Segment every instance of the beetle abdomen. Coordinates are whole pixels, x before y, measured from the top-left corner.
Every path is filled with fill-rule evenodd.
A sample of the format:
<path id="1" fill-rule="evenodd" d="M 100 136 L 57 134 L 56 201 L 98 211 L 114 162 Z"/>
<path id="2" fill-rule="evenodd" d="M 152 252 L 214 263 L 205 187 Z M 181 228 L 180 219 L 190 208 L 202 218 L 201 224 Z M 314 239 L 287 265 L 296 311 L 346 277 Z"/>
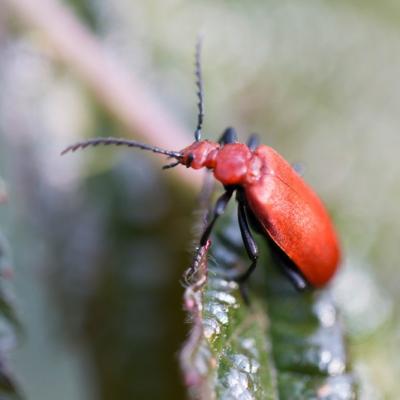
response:
<path id="1" fill-rule="evenodd" d="M 247 183 L 243 185 L 248 205 L 265 231 L 271 238 L 297 266 L 309 283 L 316 287 L 323 286 L 334 275 L 340 260 L 340 250 L 336 233 L 330 218 L 323 204 L 317 196 L 284 158 L 271 148 L 263 145 L 258 147 L 255 151 L 253 157 L 258 159 L 256 163 L 260 169 L 259 175 L 252 172 L 252 176 Z M 259 176 L 255 181 L 254 176 Z"/>

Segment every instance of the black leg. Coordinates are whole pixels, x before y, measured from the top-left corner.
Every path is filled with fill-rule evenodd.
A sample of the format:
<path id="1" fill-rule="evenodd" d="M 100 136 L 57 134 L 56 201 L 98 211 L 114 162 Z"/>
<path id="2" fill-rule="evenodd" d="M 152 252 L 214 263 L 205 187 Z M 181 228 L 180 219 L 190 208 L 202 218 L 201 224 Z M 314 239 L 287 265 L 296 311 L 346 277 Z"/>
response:
<path id="1" fill-rule="evenodd" d="M 255 134 L 251 134 L 248 140 L 247 141 L 247 146 L 251 149 L 249 150 L 254 151 L 259 145 L 259 135 Z"/>
<path id="2" fill-rule="evenodd" d="M 297 290 L 302 291 L 308 288 L 308 284 L 299 272 L 286 266 L 282 263 L 283 269 L 283 271 L 290 280 Z"/>
<path id="3" fill-rule="evenodd" d="M 239 282 L 239 290 L 241 295 L 244 302 L 247 306 L 250 306 L 250 299 L 247 282 Z"/>
<path id="4" fill-rule="evenodd" d="M 202 235 L 200 241 L 200 246 L 203 247 L 206 243 L 209 238 L 210 234 L 215 223 L 219 216 L 221 216 L 224 212 L 229 201 L 230 200 L 234 190 L 232 189 L 227 189 L 226 192 L 221 195 L 216 202 L 215 207 L 214 205 L 213 215 L 211 220 Z"/>
<path id="5" fill-rule="evenodd" d="M 271 250 L 271 254 L 275 262 L 281 267 L 283 272 L 289 279 L 295 287 L 298 290 L 302 291 L 309 287 L 308 283 L 295 265 L 283 251 L 270 239 L 268 242 Z"/>
<path id="6" fill-rule="evenodd" d="M 292 163 L 291 165 L 294 170 L 299 174 L 297 175 L 303 176 L 304 172 L 304 165 L 300 164 L 302 163 L 295 162 L 297 163 Z"/>
<path id="7" fill-rule="evenodd" d="M 234 278 L 235 281 L 242 283 L 246 281 L 255 269 L 257 264 L 258 256 L 258 248 L 250 230 L 249 225 L 247 219 L 246 211 L 244 202 L 240 201 L 238 203 L 238 213 L 239 225 L 243 241 L 247 252 L 249 257 L 252 262 L 248 268 L 247 271 Z"/>
<path id="8" fill-rule="evenodd" d="M 235 129 L 231 127 L 229 127 L 225 129 L 225 130 L 218 141 L 218 143 L 223 145 L 231 143 L 234 143 L 238 141 L 237 134 Z"/>

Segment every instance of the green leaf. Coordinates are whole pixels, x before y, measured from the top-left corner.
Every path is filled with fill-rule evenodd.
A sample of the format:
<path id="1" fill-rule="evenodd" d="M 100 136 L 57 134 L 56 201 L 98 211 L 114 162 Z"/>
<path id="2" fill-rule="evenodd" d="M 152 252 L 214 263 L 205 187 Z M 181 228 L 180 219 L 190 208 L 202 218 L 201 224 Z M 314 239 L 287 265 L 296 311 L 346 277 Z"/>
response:
<path id="1" fill-rule="evenodd" d="M 192 332 L 181 353 L 181 364 L 185 383 L 192 398 L 207 399 L 211 398 L 224 399 L 238 398 L 245 399 L 357 399 L 357 387 L 349 365 L 343 329 L 338 312 L 333 302 L 329 289 L 300 293 L 293 289 L 287 280 L 267 257 L 268 251 L 264 243 L 259 243 L 263 256 L 259 262 L 257 275 L 251 277 L 250 305 L 245 304 L 242 294 L 237 284 L 227 279 L 227 275 L 240 268 L 246 268 L 249 262 L 244 254 L 236 219 L 231 217 L 225 224 L 219 224 L 211 242 L 210 251 L 206 249 L 200 254 L 187 274 L 188 282 L 184 302 L 192 321 Z"/>

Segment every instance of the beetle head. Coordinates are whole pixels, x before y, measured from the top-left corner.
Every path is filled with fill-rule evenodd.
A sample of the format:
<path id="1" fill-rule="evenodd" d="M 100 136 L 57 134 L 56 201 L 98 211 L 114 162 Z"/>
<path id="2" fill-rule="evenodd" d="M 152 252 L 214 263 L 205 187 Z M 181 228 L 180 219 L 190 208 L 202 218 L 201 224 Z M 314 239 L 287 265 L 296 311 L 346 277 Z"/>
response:
<path id="1" fill-rule="evenodd" d="M 182 154 L 179 162 L 189 168 L 198 169 L 204 167 L 213 169 L 215 165 L 215 161 L 220 145 L 216 143 L 206 140 L 195 142 L 179 152 Z"/>

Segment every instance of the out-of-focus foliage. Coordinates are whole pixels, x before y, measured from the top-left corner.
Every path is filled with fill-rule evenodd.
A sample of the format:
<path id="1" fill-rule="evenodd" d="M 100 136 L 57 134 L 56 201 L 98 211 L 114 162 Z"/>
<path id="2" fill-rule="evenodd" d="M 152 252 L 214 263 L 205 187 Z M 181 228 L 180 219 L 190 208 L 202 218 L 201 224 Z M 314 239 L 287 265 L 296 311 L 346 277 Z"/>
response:
<path id="1" fill-rule="evenodd" d="M 66 327 L 74 329 L 93 361 L 93 372 L 99 395 L 101 399 L 132 398 L 174 398 L 179 397 L 179 376 L 176 368 L 171 368 L 173 356 L 184 337 L 183 315 L 175 310 L 181 309 L 181 295 L 177 287 L 180 276 L 179 265 L 184 264 L 186 252 L 185 236 L 179 226 L 186 225 L 185 219 L 190 212 L 185 197 L 174 197 L 168 194 L 168 185 L 157 175 L 147 172 L 150 165 L 145 157 L 132 158 L 125 154 L 111 171 L 97 174 L 86 181 L 79 191 L 84 195 L 77 215 L 71 215 L 71 208 L 65 213 L 57 214 L 67 229 L 66 236 L 72 238 L 66 246 L 62 236 L 57 241 L 49 237 L 53 244 L 52 264 L 59 260 L 58 270 L 53 272 L 51 279 L 57 297 L 65 314 L 71 316 Z M 104 184 L 109 192 L 108 196 L 103 196 Z M 64 282 L 60 289 L 59 279 L 63 274 Z M 132 178 L 137 186 L 131 186 Z M 148 210 L 142 209 L 145 203 Z"/>
<path id="2" fill-rule="evenodd" d="M 200 297 L 196 296 L 196 283 L 203 279 L 202 274 L 197 273 L 196 281 L 186 290 L 186 304 L 191 306 L 194 323 L 193 331 L 182 352 L 182 366 L 186 382 L 194 398 L 231 399 L 235 398 L 274 399 L 334 399 L 351 400 L 357 398 L 356 380 L 350 369 L 343 326 L 329 289 L 301 293 L 297 292 L 266 256 L 268 252 L 265 243 L 260 242 L 263 256 L 258 264 L 259 274 L 267 284 L 248 294 L 251 304 L 246 306 L 236 283 L 227 281 L 224 277 L 248 266 L 248 260 L 243 251 L 238 225 L 231 215 L 230 221 L 220 226 L 213 236 L 208 268 L 208 281 L 204 286 Z M 198 300 L 196 307 L 191 303 Z"/>
<path id="3" fill-rule="evenodd" d="M 100 41 L 148 85 L 165 107 L 192 128 L 195 123 L 195 98 L 192 71 L 194 42 L 199 31 L 204 32 L 204 71 L 206 102 L 206 137 L 215 139 L 228 124 L 236 126 L 243 140 L 249 131 L 259 131 L 265 142 L 280 151 L 290 161 L 304 164 L 305 176 L 329 206 L 340 231 L 346 255 L 344 271 L 333 291 L 350 323 L 350 348 L 355 369 L 361 381 L 361 399 L 397 398 L 399 387 L 399 302 L 398 261 L 400 164 L 397 153 L 400 147 L 399 122 L 400 92 L 396 84 L 400 67 L 400 5 L 392 1 L 300 2 L 296 0 L 259 1 L 187 2 L 180 0 L 135 2 L 123 0 L 67 2 L 94 31 Z M 10 187 L 10 204 L 0 220 L 13 245 L 16 265 L 16 287 L 28 337 L 13 359 L 31 400 L 105 398 L 117 387 L 131 394 L 133 389 L 154 399 L 163 389 L 174 400 L 184 396 L 178 377 L 177 353 L 185 331 L 179 299 L 183 291 L 177 280 L 187 265 L 191 222 L 190 211 L 196 204 L 186 190 L 153 170 L 153 165 L 138 153 L 129 153 L 130 161 L 121 161 L 120 151 L 93 151 L 62 158 L 58 155 L 63 146 L 83 137 L 101 134 L 124 135 L 88 92 L 86 83 L 76 80 L 67 65 L 56 64 L 44 38 L 26 29 L 0 5 L 0 168 Z"/>

